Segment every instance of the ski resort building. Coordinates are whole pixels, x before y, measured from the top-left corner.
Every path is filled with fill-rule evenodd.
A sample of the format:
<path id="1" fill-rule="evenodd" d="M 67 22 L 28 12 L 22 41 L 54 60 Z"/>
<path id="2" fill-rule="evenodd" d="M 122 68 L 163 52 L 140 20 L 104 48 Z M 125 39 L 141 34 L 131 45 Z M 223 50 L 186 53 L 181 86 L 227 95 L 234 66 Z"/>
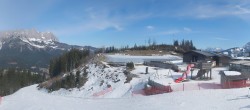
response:
<path id="1" fill-rule="evenodd" d="M 189 63 L 196 62 L 203 62 L 212 61 L 216 61 L 216 66 L 225 66 L 229 65 L 229 63 L 231 60 L 231 58 L 225 55 L 218 54 L 202 51 L 197 50 L 193 50 L 188 52 L 187 52 L 183 54 L 183 62 Z"/>
<path id="2" fill-rule="evenodd" d="M 229 70 L 236 71 L 242 71 L 241 65 L 246 63 L 250 63 L 250 61 L 242 60 L 238 60 L 240 61 L 234 61 L 230 62 L 229 69 Z"/>
<path id="3" fill-rule="evenodd" d="M 221 84 L 222 88 L 226 89 L 229 88 L 238 88 L 245 87 L 247 86 L 247 82 L 246 84 L 248 78 L 239 72 L 235 71 L 222 71 L 220 72 L 221 78 Z"/>

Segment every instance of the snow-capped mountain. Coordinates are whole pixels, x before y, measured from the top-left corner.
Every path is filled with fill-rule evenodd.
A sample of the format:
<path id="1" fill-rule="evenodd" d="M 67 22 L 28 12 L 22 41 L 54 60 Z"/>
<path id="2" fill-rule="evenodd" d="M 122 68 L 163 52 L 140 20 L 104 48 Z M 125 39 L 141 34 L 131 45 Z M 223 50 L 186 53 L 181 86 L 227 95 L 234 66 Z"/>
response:
<path id="1" fill-rule="evenodd" d="M 205 51 L 212 52 L 220 52 L 224 50 L 221 48 L 208 48 L 206 49 L 205 50 Z"/>
<path id="2" fill-rule="evenodd" d="M 242 47 L 236 47 L 224 50 L 220 48 L 209 48 L 205 49 L 205 51 L 212 52 L 220 53 L 233 57 L 249 57 L 250 49 L 250 42 L 247 43 L 247 44 Z"/>
<path id="3" fill-rule="evenodd" d="M 50 59 L 57 56 L 61 55 L 62 53 L 71 49 L 71 48 L 82 49 L 80 50 L 87 49 L 94 50 L 95 48 L 88 46 L 89 47 L 83 46 L 70 45 L 63 43 L 59 42 L 59 41 L 52 32 L 39 32 L 34 29 L 30 29 L 32 30 L 24 30 L 6 31 L 0 32 L 0 67 L 18 66 L 19 67 L 29 67 L 33 66 L 44 67 L 48 66 L 49 62 Z"/>
<path id="4" fill-rule="evenodd" d="M 238 47 L 232 48 L 222 51 L 223 54 L 226 54 L 232 57 L 249 57 L 250 47 L 250 42 L 247 43 L 247 44 L 242 47 Z"/>
<path id="5" fill-rule="evenodd" d="M 235 48 L 232 48 L 222 51 L 223 54 L 233 57 L 241 57 L 245 56 L 246 52 L 247 51 L 243 48 L 237 47 L 233 47 Z"/>
<path id="6" fill-rule="evenodd" d="M 0 45 L 1 49 L 3 45 L 9 44 L 8 47 L 10 48 L 20 48 L 21 51 L 23 47 L 24 46 L 29 47 L 27 48 L 31 50 L 36 49 L 56 49 L 65 50 L 69 49 L 73 47 L 74 48 L 81 49 L 85 49 L 85 47 L 81 46 L 76 46 L 68 45 L 64 43 L 60 43 L 53 33 L 49 32 L 39 32 L 34 29 L 30 29 L 32 30 L 26 30 L 10 31 L 0 32 Z M 15 44 L 13 43 L 18 43 L 15 47 Z"/>
<path id="7" fill-rule="evenodd" d="M 250 52 L 250 42 L 247 43 L 247 44 L 242 47 L 244 48 L 246 52 Z"/>

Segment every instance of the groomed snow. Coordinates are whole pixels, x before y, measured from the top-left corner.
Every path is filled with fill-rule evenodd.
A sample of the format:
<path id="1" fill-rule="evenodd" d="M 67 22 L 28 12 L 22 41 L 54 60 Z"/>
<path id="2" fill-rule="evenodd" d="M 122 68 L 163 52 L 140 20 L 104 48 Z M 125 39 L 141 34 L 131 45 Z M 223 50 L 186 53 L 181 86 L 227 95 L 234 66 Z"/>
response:
<path id="1" fill-rule="evenodd" d="M 178 92 L 166 94 L 150 96 L 141 97 L 123 98 L 88 98 L 68 97 L 49 94 L 41 91 L 37 90 L 36 85 L 31 85 L 33 86 L 26 87 L 20 90 L 14 94 L 9 96 L 4 97 L 3 101 L 0 106 L 0 110 L 239 110 L 237 109 L 244 110 L 250 110 L 250 98 L 247 97 L 248 93 L 248 88 L 234 89 L 214 90 L 194 91 Z"/>
<path id="2" fill-rule="evenodd" d="M 155 56 L 136 56 L 124 55 L 120 54 L 117 54 L 113 55 L 106 55 L 107 61 L 108 62 L 127 62 L 142 63 L 146 60 L 154 59 L 155 60 L 170 61 L 170 62 L 173 61 L 173 63 L 180 63 L 182 62 L 182 58 L 178 56 L 171 55 Z"/>
<path id="3" fill-rule="evenodd" d="M 241 75 L 241 73 L 236 71 L 224 71 L 224 74 L 227 76 L 232 76 Z"/>

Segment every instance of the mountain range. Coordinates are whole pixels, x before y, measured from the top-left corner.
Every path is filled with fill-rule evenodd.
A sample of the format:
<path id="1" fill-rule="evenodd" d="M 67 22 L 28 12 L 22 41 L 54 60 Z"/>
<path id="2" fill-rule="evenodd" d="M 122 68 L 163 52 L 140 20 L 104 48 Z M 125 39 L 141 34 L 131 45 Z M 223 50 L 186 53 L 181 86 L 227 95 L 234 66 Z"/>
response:
<path id="1" fill-rule="evenodd" d="M 218 48 L 208 48 L 204 50 L 210 52 L 220 53 L 233 57 L 249 57 L 250 49 L 250 42 L 247 43 L 247 44 L 242 47 L 235 47 L 223 50 L 224 49 Z"/>
<path id="2" fill-rule="evenodd" d="M 49 64 L 50 59 L 57 57 L 61 55 L 65 52 L 70 50 L 70 49 L 74 48 L 82 50 L 87 49 L 94 51 L 96 48 L 88 46 L 84 46 L 70 45 L 65 43 L 61 43 L 53 33 L 49 32 L 38 32 L 38 31 L 34 29 L 29 29 L 31 30 L 22 30 L 8 31 L 4 31 L 0 32 L 0 67 L 4 68 L 8 67 L 12 67 L 31 68 L 29 67 L 36 68 L 36 67 L 43 68 L 47 68 Z"/>

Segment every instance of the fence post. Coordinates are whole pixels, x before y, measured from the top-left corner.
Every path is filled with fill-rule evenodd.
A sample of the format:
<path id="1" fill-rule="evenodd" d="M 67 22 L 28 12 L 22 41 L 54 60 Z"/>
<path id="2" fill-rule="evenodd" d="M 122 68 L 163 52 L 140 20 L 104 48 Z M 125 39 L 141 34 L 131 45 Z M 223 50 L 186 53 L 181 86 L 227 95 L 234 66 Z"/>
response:
<path id="1" fill-rule="evenodd" d="M 200 89 L 200 84 L 198 83 L 199 91 Z"/>
<path id="2" fill-rule="evenodd" d="M 169 89 L 168 87 L 169 91 L 167 92 L 171 92 L 171 83 L 169 83 Z"/>
<path id="3" fill-rule="evenodd" d="M 0 97 L 0 104 L 1 106 L 2 99 L 3 99 L 1 95 Z"/>
<path id="4" fill-rule="evenodd" d="M 215 89 L 216 86 L 215 81 L 214 83 L 213 81 L 214 87 L 215 90 L 216 88 Z"/>
<path id="5" fill-rule="evenodd" d="M 184 82 L 183 84 L 183 92 L 184 90 Z"/>

